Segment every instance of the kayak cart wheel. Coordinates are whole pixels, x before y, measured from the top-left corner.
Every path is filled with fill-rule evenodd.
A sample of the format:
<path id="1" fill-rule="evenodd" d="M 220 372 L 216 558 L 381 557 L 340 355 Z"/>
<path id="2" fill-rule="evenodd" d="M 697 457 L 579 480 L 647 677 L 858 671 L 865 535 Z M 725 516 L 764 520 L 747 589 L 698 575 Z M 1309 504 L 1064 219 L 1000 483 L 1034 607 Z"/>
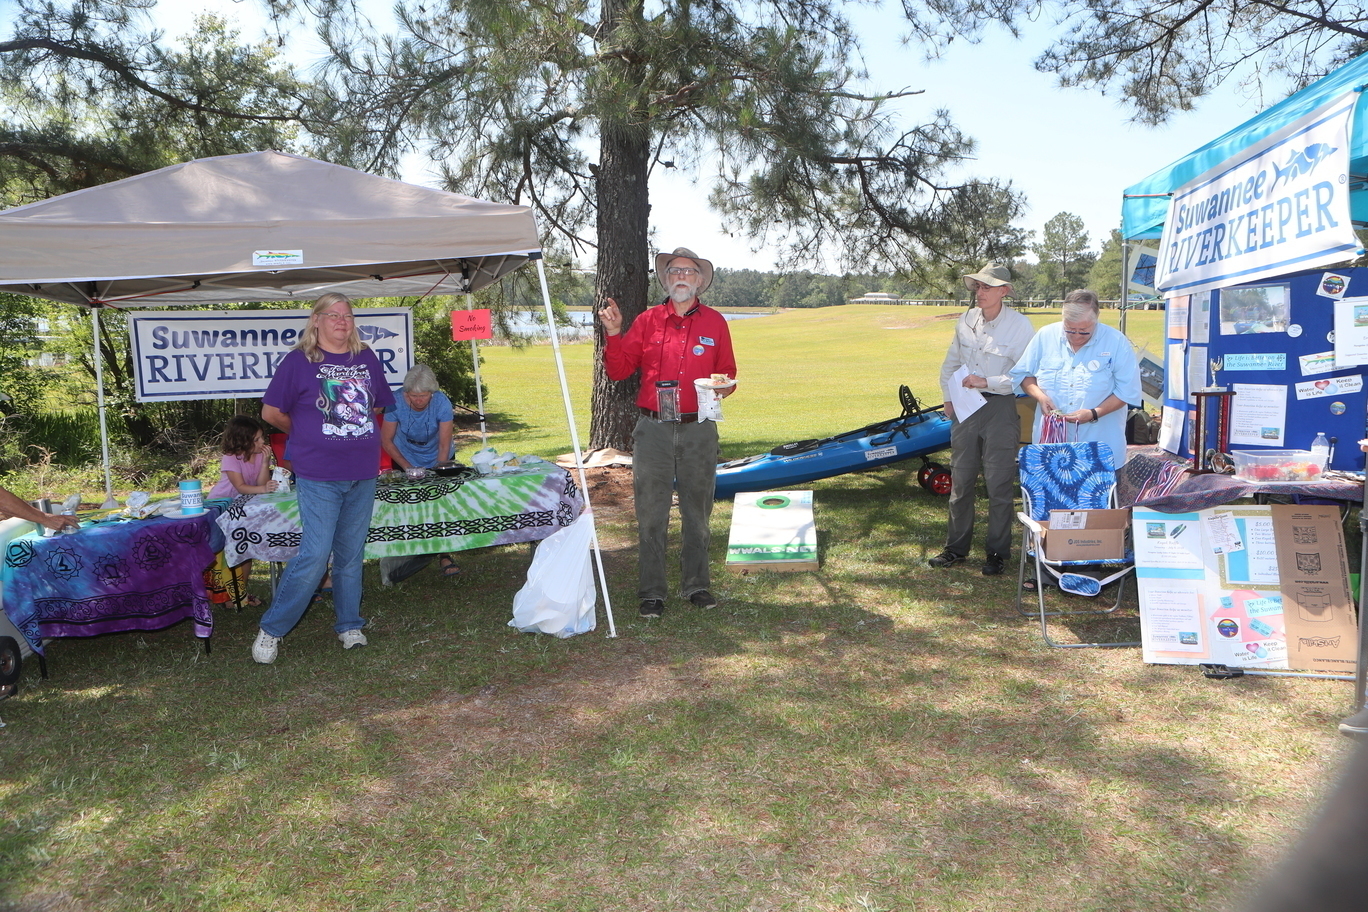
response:
<path id="1" fill-rule="evenodd" d="M 22 672 L 22 656 L 19 644 L 14 638 L 6 636 L 0 636 L 0 698 L 10 696 L 13 692 Z"/>
<path id="2" fill-rule="evenodd" d="M 918 471 L 917 480 L 919 485 L 926 489 L 931 473 L 937 468 L 939 468 L 938 464 L 925 461 Z"/>
<path id="3" fill-rule="evenodd" d="M 950 470 L 940 464 L 931 464 L 922 470 L 926 477 L 918 479 L 924 489 L 933 494 L 944 496 L 950 494 L 952 483 L 952 478 Z"/>

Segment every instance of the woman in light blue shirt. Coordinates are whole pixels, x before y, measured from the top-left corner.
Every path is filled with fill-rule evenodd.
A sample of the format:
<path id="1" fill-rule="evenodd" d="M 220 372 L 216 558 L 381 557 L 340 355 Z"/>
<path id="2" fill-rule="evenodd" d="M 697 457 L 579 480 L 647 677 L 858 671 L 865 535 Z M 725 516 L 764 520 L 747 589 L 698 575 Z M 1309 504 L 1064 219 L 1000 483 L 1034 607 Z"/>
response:
<path id="1" fill-rule="evenodd" d="M 386 413 L 382 434 L 382 445 L 398 468 L 431 468 L 452 458 L 452 448 L 454 415 L 452 403 L 440 390 L 433 371 L 426 364 L 417 364 L 405 374 L 401 396 L 394 407 Z"/>
<path id="2" fill-rule="evenodd" d="M 1110 445 L 1114 468 L 1120 468 L 1126 460 L 1126 421 L 1128 405 L 1141 403 L 1141 392 L 1137 360 L 1130 342 L 1119 330 L 1098 322 L 1099 309 L 1096 295 L 1090 290 L 1076 290 L 1065 296 L 1061 323 L 1047 326 L 1037 332 L 1012 370 L 1012 378 L 1037 404 L 1031 440 L 1039 443 L 1043 418 L 1049 414 L 1063 415 L 1068 441 L 1098 441 Z"/>
<path id="3" fill-rule="evenodd" d="M 440 391 L 434 372 L 426 364 L 416 364 L 405 375 L 401 394 L 393 408 L 386 412 L 381 434 L 382 445 L 398 469 L 430 468 L 453 459 L 454 410 L 449 398 Z M 405 558 L 381 558 L 381 585 L 390 585 L 416 573 L 432 559 L 428 554 Z M 454 576 L 461 571 L 452 555 L 444 554 L 438 559 L 443 576 Z"/>

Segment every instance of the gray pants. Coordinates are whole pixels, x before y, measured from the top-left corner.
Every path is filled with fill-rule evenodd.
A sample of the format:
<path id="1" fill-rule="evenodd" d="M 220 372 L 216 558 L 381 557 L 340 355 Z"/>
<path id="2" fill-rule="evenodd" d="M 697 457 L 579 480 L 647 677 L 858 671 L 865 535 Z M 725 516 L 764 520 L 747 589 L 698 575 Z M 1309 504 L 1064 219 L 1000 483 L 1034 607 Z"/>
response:
<path id="1" fill-rule="evenodd" d="M 1016 457 L 1020 436 L 1020 424 L 1014 396 L 988 396 L 984 406 L 965 421 L 955 420 L 952 429 L 952 480 L 946 550 L 965 557 L 971 551 L 975 518 L 975 490 L 980 470 L 984 476 L 989 500 L 988 526 L 985 542 L 985 553 L 1006 558 L 1010 555 L 1012 534 L 1013 509 L 1018 481 Z"/>
<path id="2" fill-rule="evenodd" d="M 663 422 L 644 416 L 639 419 L 634 431 L 633 472 L 635 507 L 639 539 L 639 599 L 665 599 L 668 590 L 665 558 L 672 494 L 677 491 L 682 530 L 681 593 L 686 598 L 694 592 L 710 587 L 709 563 L 710 519 L 714 499 L 715 479 L 719 450 L 717 424 L 710 421 L 698 423 Z"/>

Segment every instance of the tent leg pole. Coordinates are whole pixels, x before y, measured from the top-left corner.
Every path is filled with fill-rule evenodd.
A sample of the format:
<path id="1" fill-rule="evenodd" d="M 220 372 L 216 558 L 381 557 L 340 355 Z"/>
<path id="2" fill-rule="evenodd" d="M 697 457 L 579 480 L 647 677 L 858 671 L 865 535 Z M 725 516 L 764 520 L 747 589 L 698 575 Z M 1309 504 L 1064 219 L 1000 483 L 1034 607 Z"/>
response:
<path id="1" fill-rule="evenodd" d="M 96 375 L 97 402 L 102 450 L 102 461 L 105 480 L 106 499 L 102 507 L 106 509 L 115 509 L 118 505 L 112 493 L 111 460 L 110 462 L 102 365 L 100 320 L 98 310 L 92 307 L 91 312 L 93 332 L 93 359 Z"/>
<path id="2" fill-rule="evenodd" d="M 1368 595 L 1368 465 L 1365 470 L 1364 494 L 1365 502 L 1360 505 L 1359 525 L 1361 538 L 1360 571 L 1357 620 L 1358 626 L 1358 653 L 1356 659 L 1355 689 L 1353 705 L 1356 714 L 1365 704 L 1365 687 L 1368 682 L 1368 624 L 1364 609 L 1365 599 Z"/>
<path id="3" fill-rule="evenodd" d="M 476 339 L 471 339 L 472 359 L 477 398 L 477 406 L 479 413 L 480 425 L 481 447 L 487 447 L 487 436 L 484 405 L 482 395 L 482 388 L 479 364 L 478 344 Z"/>
<path id="4" fill-rule="evenodd" d="M 1120 331 L 1125 335 L 1127 326 L 1127 309 L 1129 292 L 1130 262 L 1131 247 L 1129 241 L 1122 237 L 1121 246 L 1121 272 L 1120 291 L 1121 297 L 1119 305 L 1121 309 L 1119 320 Z"/>
<path id="5" fill-rule="evenodd" d="M 551 341 L 574 453 L 575 464 L 591 523 L 593 549 L 599 581 L 603 596 L 610 637 L 617 637 L 608 587 L 592 507 L 589 501 L 589 491 L 571 398 L 559 343 L 559 331 L 556 325 L 549 294 L 543 259 L 538 256 L 536 263 L 545 312 L 550 330 L 549 336 Z"/>

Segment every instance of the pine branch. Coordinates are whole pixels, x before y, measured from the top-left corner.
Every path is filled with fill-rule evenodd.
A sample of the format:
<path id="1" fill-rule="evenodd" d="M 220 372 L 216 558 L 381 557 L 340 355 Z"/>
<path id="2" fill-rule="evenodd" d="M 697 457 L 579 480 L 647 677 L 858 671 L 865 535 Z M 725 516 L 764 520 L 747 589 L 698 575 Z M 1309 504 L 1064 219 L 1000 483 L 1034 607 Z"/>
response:
<path id="1" fill-rule="evenodd" d="M 0 55 L 25 51 L 45 51 L 60 57 L 95 63 L 134 87 L 168 103 L 175 109 L 248 122 L 275 123 L 300 122 L 300 113 L 282 115 L 248 114 L 208 106 L 170 94 L 149 83 L 139 75 L 138 69 L 116 56 L 91 47 L 58 41 L 50 38 L 29 37 L 0 42 Z"/>

